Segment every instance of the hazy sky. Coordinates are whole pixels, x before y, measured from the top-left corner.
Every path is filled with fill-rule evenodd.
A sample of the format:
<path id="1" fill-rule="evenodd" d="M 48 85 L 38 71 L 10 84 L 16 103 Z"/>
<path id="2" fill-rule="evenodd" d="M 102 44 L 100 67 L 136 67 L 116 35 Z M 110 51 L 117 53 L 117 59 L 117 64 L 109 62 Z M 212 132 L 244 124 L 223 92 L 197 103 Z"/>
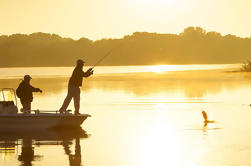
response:
<path id="1" fill-rule="evenodd" d="M 251 36 L 251 0 L 0 0 L 0 34 L 27 33 L 39 32 L 54 33 L 58 34 L 64 37 L 70 37 L 76 39 L 82 37 L 86 37 L 94 40 L 102 38 L 119 38 L 137 31 L 142 31 L 164 33 L 181 33 L 185 27 L 192 26 L 199 26 L 209 31 L 216 31 L 225 34 L 234 34 L 238 36 L 247 37 Z"/>

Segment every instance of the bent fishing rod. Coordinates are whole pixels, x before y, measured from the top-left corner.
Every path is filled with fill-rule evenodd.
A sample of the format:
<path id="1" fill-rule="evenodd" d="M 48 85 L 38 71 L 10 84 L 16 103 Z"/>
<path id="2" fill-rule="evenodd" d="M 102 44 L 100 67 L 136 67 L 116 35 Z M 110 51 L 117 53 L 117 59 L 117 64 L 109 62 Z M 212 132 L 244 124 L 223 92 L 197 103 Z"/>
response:
<path id="1" fill-rule="evenodd" d="M 94 64 L 92 68 L 96 67 L 96 65 L 100 63 L 102 61 L 109 55 L 111 54 L 112 50 L 112 49 L 100 59 Z"/>
<path id="2" fill-rule="evenodd" d="M 97 61 L 93 66 L 93 67 L 89 68 L 93 70 L 93 68 L 97 66 L 96 65 L 100 63 L 102 61 L 109 55 L 111 54 L 112 50 L 112 48 L 110 51 Z"/>

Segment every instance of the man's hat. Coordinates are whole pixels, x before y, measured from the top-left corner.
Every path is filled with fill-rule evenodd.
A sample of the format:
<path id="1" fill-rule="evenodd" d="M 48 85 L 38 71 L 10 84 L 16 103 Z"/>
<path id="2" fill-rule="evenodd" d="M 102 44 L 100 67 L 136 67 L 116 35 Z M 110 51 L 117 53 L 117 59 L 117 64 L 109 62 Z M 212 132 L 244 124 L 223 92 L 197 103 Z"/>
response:
<path id="1" fill-rule="evenodd" d="M 85 63 L 82 59 L 78 59 L 77 62 L 78 65 L 81 65 Z"/>
<path id="2" fill-rule="evenodd" d="M 24 78 L 24 80 L 27 80 L 30 79 L 28 80 L 32 79 L 30 75 L 25 75 Z"/>

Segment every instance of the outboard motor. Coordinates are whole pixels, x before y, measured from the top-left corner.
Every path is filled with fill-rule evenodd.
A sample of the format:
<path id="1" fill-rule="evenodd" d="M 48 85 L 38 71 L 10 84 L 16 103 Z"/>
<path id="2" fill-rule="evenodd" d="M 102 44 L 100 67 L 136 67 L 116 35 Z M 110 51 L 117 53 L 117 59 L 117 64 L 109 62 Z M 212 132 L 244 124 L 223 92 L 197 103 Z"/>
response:
<path id="1" fill-rule="evenodd" d="M 15 91 L 14 89 L 10 88 L 3 88 L 2 91 L 3 101 L 0 101 L 0 114 L 16 114 L 18 113 L 17 102 Z M 13 97 L 13 95 L 16 101 L 16 105 L 14 102 L 12 98 L 10 97 Z M 6 97 L 5 92 L 9 92 L 8 94 Z M 10 96 L 11 93 L 10 92 L 12 92 L 12 95 Z"/>
<path id="2" fill-rule="evenodd" d="M 13 101 L 0 101 L 0 114 L 17 114 L 18 110 Z"/>

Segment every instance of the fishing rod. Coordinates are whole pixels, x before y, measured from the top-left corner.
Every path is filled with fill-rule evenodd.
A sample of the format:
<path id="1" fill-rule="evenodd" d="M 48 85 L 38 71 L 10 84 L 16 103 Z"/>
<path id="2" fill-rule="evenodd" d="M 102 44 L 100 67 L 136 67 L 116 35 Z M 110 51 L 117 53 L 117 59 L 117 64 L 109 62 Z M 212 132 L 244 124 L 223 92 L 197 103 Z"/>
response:
<path id="1" fill-rule="evenodd" d="M 93 70 L 95 66 L 96 68 L 96 65 L 100 63 L 102 61 L 108 56 L 110 55 L 113 49 L 113 48 L 108 52 L 100 59 L 90 68 L 86 71 L 88 72 L 92 72 L 93 74 Z"/>
<path id="2" fill-rule="evenodd" d="M 110 55 L 110 54 L 112 51 L 112 49 L 100 59 L 93 65 L 94 66 L 90 68 L 93 69 L 95 66 L 96 68 L 96 65 L 100 63 L 102 61 L 109 55 Z"/>

